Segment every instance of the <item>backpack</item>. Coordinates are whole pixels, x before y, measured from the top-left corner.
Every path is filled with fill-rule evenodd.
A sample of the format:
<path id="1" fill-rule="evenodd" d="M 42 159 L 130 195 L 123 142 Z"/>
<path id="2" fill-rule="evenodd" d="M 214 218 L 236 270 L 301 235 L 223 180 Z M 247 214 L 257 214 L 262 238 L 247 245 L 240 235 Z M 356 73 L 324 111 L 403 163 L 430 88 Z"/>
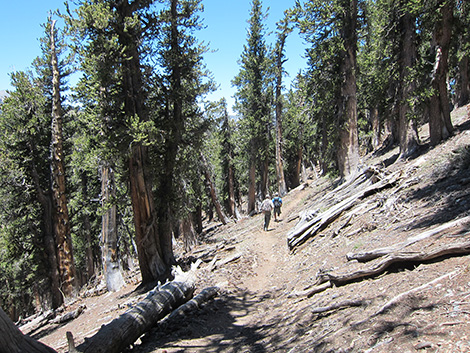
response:
<path id="1" fill-rule="evenodd" d="M 280 197 L 276 197 L 273 199 L 273 203 L 275 207 L 281 207 L 282 203 L 282 201 Z"/>

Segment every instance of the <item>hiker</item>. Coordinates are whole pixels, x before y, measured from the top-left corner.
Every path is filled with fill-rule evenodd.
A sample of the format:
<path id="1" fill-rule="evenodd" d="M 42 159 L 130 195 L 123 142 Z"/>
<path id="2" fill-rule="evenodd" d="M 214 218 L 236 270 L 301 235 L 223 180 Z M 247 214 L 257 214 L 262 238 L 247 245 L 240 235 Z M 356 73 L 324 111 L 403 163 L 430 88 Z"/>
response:
<path id="1" fill-rule="evenodd" d="M 264 201 L 262 203 L 260 209 L 261 207 L 261 210 L 264 214 L 264 231 L 267 231 L 268 229 L 271 216 L 271 212 L 274 208 L 274 205 L 272 201 L 269 196 L 270 195 L 266 195 L 266 197 Z"/>
<path id="2" fill-rule="evenodd" d="M 276 223 L 281 213 L 282 200 L 278 193 L 275 193 L 274 197 L 275 196 L 272 200 L 274 207 L 274 217 Z"/>

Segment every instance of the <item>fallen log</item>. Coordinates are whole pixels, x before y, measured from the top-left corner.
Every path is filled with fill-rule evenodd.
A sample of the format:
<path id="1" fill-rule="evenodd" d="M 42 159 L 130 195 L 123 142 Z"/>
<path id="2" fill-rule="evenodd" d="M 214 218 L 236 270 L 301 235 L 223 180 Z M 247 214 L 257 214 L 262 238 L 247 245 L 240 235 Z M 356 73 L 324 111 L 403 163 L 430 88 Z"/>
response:
<path id="1" fill-rule="evenodd" d="M 164 325 L 168 322 L 173 321 L 173 322 L 177 321 L 189 313 L 198 309 L 205 303 L 217 295 L 218 291 L 218 287 L 210 287 L 206 288 L 193 298 L 173 311 L 169 316 L 162 320 L 161 324 Z"/>
<path id="2" fill-rule="evenodd" d="M 356 260 L 360 262 L 367 262 L 394 252 L 402 250 L 407 247 L 415 243 L 420 241 L 431 237 L 451 228 L 465 224 L 470 222 L 470 215 L 456 220 L 451 221 L 434 228 L 421 233 L 415 236 L 410 237 L 402 243 L 394 245 L 387 247 L 380 248 L 369 251 L 356 253 L 349 253 L 346 255 L 347 261 Z"/>
<path id="3" fill-rule="evenodd" d="M 348 210 L 359 201 L 366 197 L 392 185 L 397 181 L 400 175 L 400 172 L 396 172 L 386 178 L 366 187 L 355 194 L 349 197 L 310 220 L 306 221 L 300 221 L 292 231 L 288 233 L 287 239 L 289 247 L 291 250 L 297 246 L 303 244 L 306 240 L 325 228 L 336 219 L 344 212 Z"/>
<path id="4" fill-rule="evenodd" d="M 50 321 L 53 324 L 60 324 L 76 319 L 85 310 L 86 306 L 84 305 L 80 305 L 77 309 L 70 312 L 68 312 L 62 315 L 57 317 Z"/>
<path id="5" fill-rule="evenodd" d="M 396 296 L 383 305 L 380 309 L 375 312 L 372 316 L 373 317 L 384 313 L 392 307 L 403 300 L 406 297 L 414 293 L 422 290 L 430 286 L 435 284 L 448 277 L 450 277 L 456 274 L 459 270 L 455 270 L 454 272 L 448 273 L 420 286 L 407 291 Z"/>
<path id="6" fill-rule="evenodd" d="M 141 336 L 155 325 L 160 320 L 177 307 L 190 299 L 194 290 L 194 279 L 190 278 L 177 279 L 151 291 L 144 300 L 140 302 L 133 308 L 123 314 L 106 325 L 103 325 L 97 333 L 76 348 L 76 351 L 82 353 L 99 353 L 103 352 L 112 353 L 118 353 L 131 345 Z"/>
<path id="7" fill-rule="evenodd" d="M 327 282 L 317 285 L 312 286 L 302 291 L 295 291 L 289 294 L 287 298 L 304 297 L 310 297 L 317 293 L 321 292 L 333 286 L 332 285 L 331 283 L 327 281 Z"/>
<path id="8" fill-rule="evenodd" d="M 366 301 L 362 299 L 357 299 L 359 300 L 347 300 L 324 307 L 320 307 L 312 308 L 311 311 L 314 314 L 319 314 L 334 310 L 341 309 L 348 307 L 363 306 L 366 302 Z"/>
<path id="9" fill-rule="evenodd" d="M 326 282 L 330 282 L 337 286 L 344 285 L 353 282 L 373 277 L 381 274 L 392 265 L 397 264 L 409 265 L 411 263 L 420 263 L 437 259 L 441 257 L 453 255 L 463 255 L 470 254 L 470 241 L 462 243 L 441 246 L 428 252 L 403 252 L 386 255 L 381 261 L 369 268 L 359 270 L 351 273 L 341 274 L 335 274 L 322 272 L 318 275 L 317 282 L 319 284 Z"/>
<path id="10" fill-rule="evenodd" d="M 22 333 L 26 335 L 30 334 L 40 328 L 44 326 L 53 318 L 55 314 L 53 310 L 48 310 L 48 311 L 39 315 L 35 318 L 29 322 L 19 327 L 19 328 Z"/>

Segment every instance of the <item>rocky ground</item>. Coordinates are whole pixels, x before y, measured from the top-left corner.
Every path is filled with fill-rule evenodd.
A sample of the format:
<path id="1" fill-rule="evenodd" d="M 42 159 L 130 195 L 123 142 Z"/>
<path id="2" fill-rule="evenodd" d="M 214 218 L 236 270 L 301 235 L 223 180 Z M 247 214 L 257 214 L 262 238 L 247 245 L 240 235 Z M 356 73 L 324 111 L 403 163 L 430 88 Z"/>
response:
<path id="1" fill-rule="evenodd" d="M 444 248 L 466 246 L 470 241 L 470 122 L 470 107 L 464 107 L 453 113 L 453 120 L 456 130 L 452 138 L 433 148 L 427 145 L 425 129 L 419 133 L 423 141 L 419 154 L 409 160 L 397 160 L 398 148 L 363 157 L 363 164 L 376 170 L 378 179 L 395 175 L 396 181 L 387 187 L 363 197 L 294 249 L 289 249 L 287 237 L 301 220 L 323 214 L 358 190 L 339 187 L 337 180 L 313 178 L 284 197 L 283 211 L 279 222 L 271 222 L 269 231 L 263 231 L 262 214 L 223 226 L 215 223 L 189 254 L 179 250 L 180 261 L 186 264 L 199 258 L 204 260 L 197 273 L 198 278 L 196 294 L 209 286 L 219 286 L 219 294 L 196 311 L 181 320 L 158 325 L 127 351 L 137 353 L 168 352 L 470 352 L 470 251 L 426 259 L 426 255 Z M 49 325 L 33 333 L 35 337 L 62 353 L 66 351 L 65 331 L 71 331 L 79 342 L 122 313 L 132 304 L 139 277 L 130 277 L 128 286 L 119 292 L 84 298 L 75 303 L 84 307 L 83 314 L 66 324 Z M 330 274 L 338 276 L 371 271 L 396 253 L 405 257 L 373 275 L 360 277 L 345 283 L 320 281 Z M 368 262 L 348 261 L 346 255 L 394 246 L 396 251 Z M 425 260 L 418 257 L 408 261 L 407 255 L 422 254 Z M 432 234 L 418 241 L 415 236 Z M 448 224 L 459 219 L 463 221 Z"/>

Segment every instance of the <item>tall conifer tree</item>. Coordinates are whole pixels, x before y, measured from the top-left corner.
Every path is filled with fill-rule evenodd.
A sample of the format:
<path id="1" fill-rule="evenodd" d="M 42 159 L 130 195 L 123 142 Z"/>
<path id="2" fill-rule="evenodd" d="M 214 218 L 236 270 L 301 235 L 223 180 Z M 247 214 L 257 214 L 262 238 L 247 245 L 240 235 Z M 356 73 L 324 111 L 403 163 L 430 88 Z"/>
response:
<path id="1" fill-rule="evenodd" d="M 269 144 L 272 125 L 271 118 L 271 112 L 270 63 L 267 56 L 267 49 L 265 41 L 265 32 L 263 22 L 265 18 L 260 0 L 253 0 L 251 10 L 246 44 L 240 59 L 240 70 L 238 74 L 233 80 L 233 84 L 237 87 L 236 97 L 236 108 L 242 118 L 248 146 L 248 170 L 249 176 L 248 213 L 252 213 L 255 209 L 257 178 L 257 173 L 260 177 L 261 181 L 259 185 L 262 197 L 268 194 L 268 178 Z"/>

